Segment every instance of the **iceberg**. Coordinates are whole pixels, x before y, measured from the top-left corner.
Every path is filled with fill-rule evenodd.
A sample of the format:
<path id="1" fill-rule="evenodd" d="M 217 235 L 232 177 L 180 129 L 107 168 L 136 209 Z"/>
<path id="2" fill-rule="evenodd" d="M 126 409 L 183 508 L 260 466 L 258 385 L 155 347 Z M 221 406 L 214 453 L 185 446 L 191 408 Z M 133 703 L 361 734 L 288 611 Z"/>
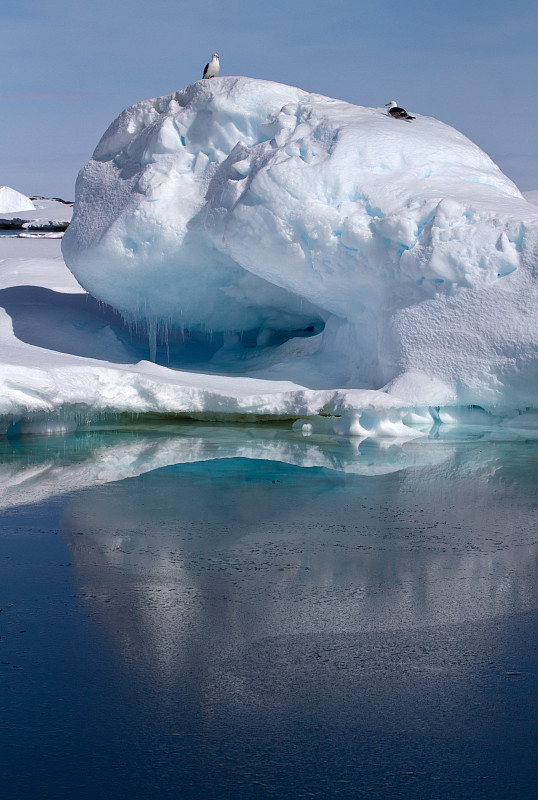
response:
<path id="1" fill-rule="evenodd" d="M 31 210 L 35 208 L 33 201 L 28 197 L 18 191 L 6 186 L 0 186 L 0 213 L 4 213 L 17 212 Z"/>
<path id="2" fill-rule="evenodd" d="M 147 415 L 230 422 L 287 421 L 293 437 L 373 437 L 402 442 L 443 425 L 487 426 L 501 438 L 538 436 L 537 324 L 538 210 L 476 145 L 448 125 L 417 114 L 413 122 L 391 119 L 384 108 L 363 108 L 280 84 L 245 78 L 216 77 L 165 97 L 144 101 L 125 110 L 110 126 L 77 181 L 74 215 L 61 241 L 2 235 L 0 258 L 0 430 L 11 436 L 60 432 Z M 38 211 L 51 220 L 51 208 Z"/>
<path id="3" fill-rule="evenodd" d="M 519 411 L 536 406 L 537 282 L 538 212 L 484 152 L 454 128 L 419 114 L 413 123 L 391 119 L 384 108 L 365 108 L 271 82 L 234 76 L 197 82 L 169 96 L 141 102 L 125 110 L 109 127 L 77 181 L 75 212 L 62 244 L 65 261 L 77 280 L 94 297 L 118 310 L 129 324 L 147 327 L 154 359 L 157 340 L 175 330 L 211 337 L 223 345 L 211 354 L 211 362 L 232 373 L 299 382 L 312 389 L 377 389 L 420 407 L 477 405 L 492 412 Z"/>

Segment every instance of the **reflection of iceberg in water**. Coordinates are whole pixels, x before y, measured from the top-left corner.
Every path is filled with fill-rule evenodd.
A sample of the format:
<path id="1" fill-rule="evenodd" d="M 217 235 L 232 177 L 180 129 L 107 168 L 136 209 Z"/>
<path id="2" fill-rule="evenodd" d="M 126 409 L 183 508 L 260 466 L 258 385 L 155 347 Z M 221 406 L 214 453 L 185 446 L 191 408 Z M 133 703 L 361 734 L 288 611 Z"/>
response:
<path id="1" fill-rule="evenodd" d="M 417 446 L 416 440 L 400 442 L 393 440 L 377 442 L 325 436 L 303 436 L 276 425 L 210 426 L 190 423 L 185 424 L 140 426 L 131 431 L 113 430 L 95 430 L 55 439 L 48 437 L 28 437 L 4 442 L 0 457 L 0 508 L 39 502 L 49 497 L 137 476 L 150 471 L 176 464 L 210 461 L 214 459 L 241 458 L 276 461 L 303 467 L 321 467 L 342 472 L 366 475 L 384 474 L 413 466 L 438 463 L 449 456 L 450 448 L 430 440 L 427 447 Z"/>
<path id="2" fill-rule="evenodd" d="M 471 624 L 475 657 L 458 651 L 459 640 L 447 644 L 442 633 L 428 652 L 406 648 L 401 669 L 428 672 L 445 669 L 450 659 L 462 660 L 463 673 L 486 648 L 479 631 L 493 617 L 536 608 L 537 549 L 530 487 L 536 485 L 535 451 L 469 441 L 445 450 L 446 460 L 371 477 L 320 469 L 314 470 L 243 458 L 184 464 L 75 494 L 65 505 L 60 532 L 69 546 L 78 587 L 126 663 L 168 686 L 185 681 L 203 704 L 226 700 L 252 706 L 270 688 L 262 686 L 260 673 L 271 672 L 270 659 L 279 664 L 281 693 L 291 686 L 299 670 L 310 669 L 324 657 L 330 665 L 346 662 L 349 680 L 359 667 L 359 643 L 400 631 L 408 638 L 431 639 L 432 632 Z"/>
<path id="3" fill-rule="evenodd" d="M 70 435 L 22 437 L 11 440 L 0 436 L 0 509 L 40 502 L 50 497 L 126 479 L 168 466 L 232 458 L 247 458 L 260 461 L 273 461 L 306 468 L 319 467 L 342 473 L 373 477 L 403 470 L 437 465 L 445 462 L 474 475 L 496 469 L 495 463 L 503 458 L 503 446 L 510 447 L 510 437 L 504 442 L 498 429 L 486 430 L 469 426 L 468 431 L 444 429 L 444 433 L 407 440 L 379 440 L 320 435 L 304 436 L 281 425 L 217 425 L 175 422 L 168 425 L 161 423 L 132 425 L 124 430 L 120 427 L 95 428 Z M 500 443 L 501 450 L 492 451 L 493 441 Z M 520 445 L 514 441 L 515 453 Z M 455 456 L 458 442 L 462 445 Z"/>

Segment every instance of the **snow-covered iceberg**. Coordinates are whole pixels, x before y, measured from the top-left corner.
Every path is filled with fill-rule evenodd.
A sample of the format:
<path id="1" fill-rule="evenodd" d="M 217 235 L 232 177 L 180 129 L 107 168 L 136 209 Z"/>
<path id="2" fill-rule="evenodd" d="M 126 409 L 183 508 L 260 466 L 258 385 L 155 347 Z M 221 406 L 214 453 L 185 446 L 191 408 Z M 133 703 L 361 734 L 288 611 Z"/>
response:
<path id="1" fill-rule="evenodd" d="M 383 109 L 361 108 L 277 84 L 240 78 L 213 78 L 168 97 L 140 103 L 127 110 L 111 125 L 79 179 L 73 220 L 63 239 L 64 264 L 58 241 L 0 236 L 0 431 L 12 435 L 64 431 L 105 420 L 108 426 L 120 415 L 168 415 L 219 421 L 286 420 L 295 437 L 335 436 L 408 438 L 448 423 L 488 426 L 502 438 L 538 436 L 537 325 L 538 208 L 528 203 L 483 152 L 456 131 L 432 119 L 419 116 L 411 123 L 389 118 Z"/>
<path id="2" fill-rule="evenodd" d="M 80 283 L 95 297 L 119 310 L 127 321 L 146 324 L 152 338 L 175 328 L 222 337 L 223 348 L 211 358 L 231 371 L 300 381 L 307 386 L 382 389 L 417 405 L 481 405 L 491 410 L 536 407 L 538 212 L 483 151 L 456 130 L 432 118 L 419 116 L 412 123 L 390 118 L 384 109 L 364 108 L 268 81 L 231 77 L 198 82 L 172 95 L 142 102 L 125 110 L 110 126 L 78 179 L 74 217 L 62 243 L 65 261 Z"/>

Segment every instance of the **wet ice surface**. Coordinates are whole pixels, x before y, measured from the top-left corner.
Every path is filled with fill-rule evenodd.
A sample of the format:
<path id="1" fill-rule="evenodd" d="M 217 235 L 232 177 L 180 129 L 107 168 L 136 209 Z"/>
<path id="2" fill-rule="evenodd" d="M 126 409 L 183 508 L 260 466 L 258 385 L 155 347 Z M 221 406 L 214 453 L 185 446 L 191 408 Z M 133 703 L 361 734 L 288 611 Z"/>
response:
<path id="1" fill-rule="evenodd" d="M 470 435 L 441 441 L 430 438 L 387 449 L 366 440 L 354 454 L 347 443 L 295 439 L 276 428 L 247 438 L 243 429 L 184 426 L 172 432 L 96 432 L 63 439 L 26 439 L 2 446 L 0 465 L 11 482 L 0 531 L 0 651 L 2 785 L 18 798 L 331 798 L 534 798 L 538 654 L 536 645 L 538 548 L 536 517 L 538 444 L 490 441 Z"/>

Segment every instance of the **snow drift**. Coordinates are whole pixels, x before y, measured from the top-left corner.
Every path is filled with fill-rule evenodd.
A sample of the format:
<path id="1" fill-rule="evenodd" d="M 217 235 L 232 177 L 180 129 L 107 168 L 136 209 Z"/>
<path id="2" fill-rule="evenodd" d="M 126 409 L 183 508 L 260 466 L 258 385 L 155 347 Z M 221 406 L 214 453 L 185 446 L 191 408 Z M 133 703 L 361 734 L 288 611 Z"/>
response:
<path id="1" fill-rule="evenodd" d="M 412 123 L 391 119 L 383 109 L 364 108 L 271 82 L 231 77 L 198 82 L 170 96 L 144 101 L 125 110 L 110 126 L 77 181 L 75 212 L 62 244 L 65 261 L 79 282 L 96 298 L 113 306 L 130 322 L 146 324 L 152 338 L 173 328 L 222 336 L 223 347 L 211 358 L 230 369 L 268 378 L 300 380 L 306 387 L 382 389 L 418 406 L 475 404 L 492 410 L 536 408 L 538 212 L 484 152 L 456 130 L 433 119 L 419 116 Z"/>

